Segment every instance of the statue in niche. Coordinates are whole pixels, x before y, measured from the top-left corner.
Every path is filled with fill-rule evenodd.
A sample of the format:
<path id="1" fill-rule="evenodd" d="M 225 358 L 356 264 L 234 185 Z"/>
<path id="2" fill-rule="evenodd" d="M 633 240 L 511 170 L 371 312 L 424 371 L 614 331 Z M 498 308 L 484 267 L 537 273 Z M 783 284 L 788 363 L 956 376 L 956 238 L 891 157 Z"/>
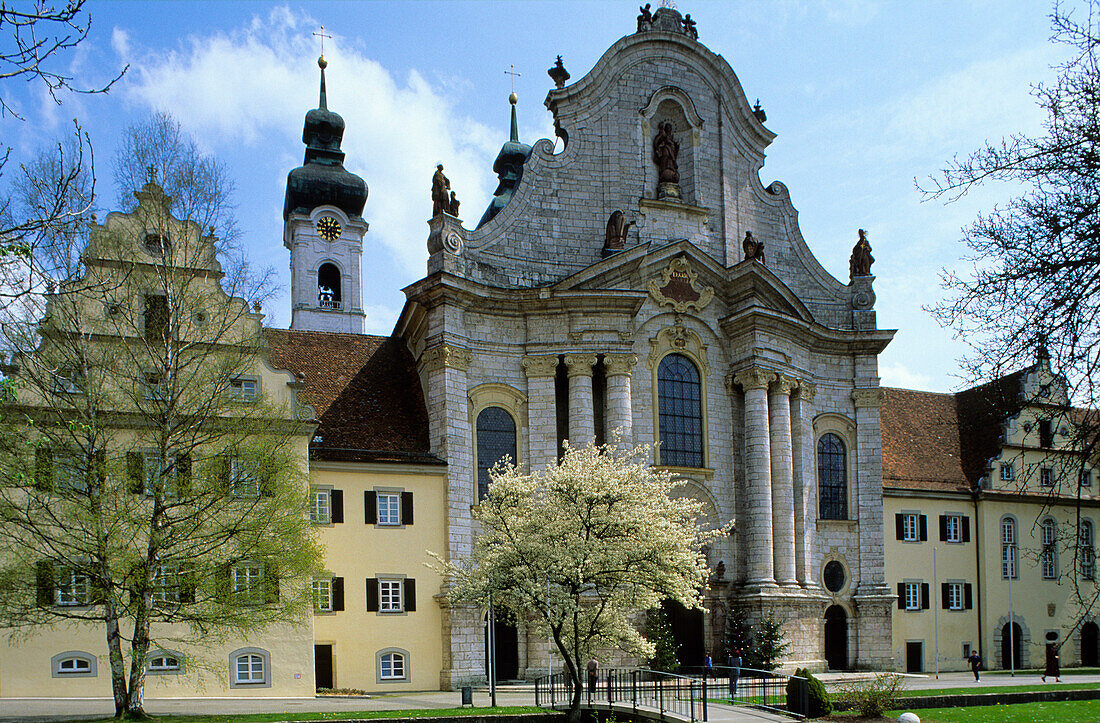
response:
<path id="1" fill-rule="evenodd" d="M 628 223 L 625 220 L 625 214 L 620 210 L 616 210 L 611 214 L 606 227 L 605 244 L 603 250 L 603 254 L 605 257 L 611 254 L 624 249 L 627 236 L 629 229 L 635 223 L 632 221 Z"/>
<path id="2" fill-rule="evenodd" d="M 874 261 L 871 251 L 871 247 L 867 238 L 865 230 L 859 228 L 858 235 L 858 240 L 852 251 L 849 264 L 850 270 L 850 277 L 863 276 L 869 276 L 871 266 Z"/>
<path id="3" fill-rule="evenodd" d="M 637 19 L 638 25 L 638 31 L 648 30 L 650 25 L 652 24 L 652 14 L 650 9 L 651 5 L 650 3 L 646 3 L 645 5 L 640 7 L 640 13 Z"/>
<path id="4" fill-rule="evenodd" d="M 432 214 L 433 218 L 441 213 L 449 212 L 451 207 L 450 186 L 449 179 L 443 174 L 443 165 L 438 163 L 436 171 L 432 179 L 432 184 L 431 195 L 433 203 L 433 209 Z"/>
<path id="5" fill-rule="evenodd" d="M 685 34 L 686 34 L 693 39 L 698 39 L 698 32 L 696 27 L 697 23 L 692 19 L 690 14 L 686 14 L 682 21 Z"/>
<path id="6" fill-rule="evenodd" d="M 744 256 L 745 260 L 753 260 L 758 261 L 762 264 L 765 264 L 764 249 L 764 242 L 756 240 L 750 231 L 746 231 L 746 234 L 743 243 Z"/>
<path id="7" fill-rule="evenodd" d="M 678 170 L 677 160 L 679 145 L 673 134 L 673 127 L 671 121 L 665 121 L 658 124 L 658 131 L 653 141 L 653 158 L 658 168 L 658 179 L 660 183 L 679 183 L 680 178 Z"/>

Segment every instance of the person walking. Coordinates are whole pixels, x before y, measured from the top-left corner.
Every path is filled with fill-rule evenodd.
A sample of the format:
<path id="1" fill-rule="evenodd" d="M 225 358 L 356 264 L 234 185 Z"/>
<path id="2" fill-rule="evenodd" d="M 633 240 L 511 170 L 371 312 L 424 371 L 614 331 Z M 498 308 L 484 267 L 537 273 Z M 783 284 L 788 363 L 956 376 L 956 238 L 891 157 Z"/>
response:
<path id="1" fill-rule="evenodd" d="M 731 652 L 730 663 L 730 694 L 731 702 L 736 695 L 736 691 L 740 673 L 740 668 L 742 664 L 742 655 L 740 649 L 735 649 Z"/>
<path id="2" fill-rule="evenodd" d="M 704 681 L 708 679 L 713 679 L 713 664 L 711 655 L 708 650 L 705 654 L 703 666 L 703 675 Z"/>
<path id="3" fill-rule="evenodd" d="M 977 649 L 974 649 L 971 653 L 967 660 L 974 675 L 975 681 L 980 681 L 979 672 L 981 668 L 981 657 Z"/>
<path id="4" fill-rule="evenodd" d="M 592 657 L 586 665 L 588 688 L 588 693 L 589 705 L 592 705 L 592 699 L 596 689 L 598 674 L 598 662 L 595 657 Z"/>
<path id="5" fill-rule="evenodd" d="M 1046 682 L 1047 677 L 1054 677 L 1056 682 L 1060 682 L 1060 660 L 1056 646 L 1049 643 L 1046 647 L 1046 662 L 1044 674 L 1041 681 Z"/>

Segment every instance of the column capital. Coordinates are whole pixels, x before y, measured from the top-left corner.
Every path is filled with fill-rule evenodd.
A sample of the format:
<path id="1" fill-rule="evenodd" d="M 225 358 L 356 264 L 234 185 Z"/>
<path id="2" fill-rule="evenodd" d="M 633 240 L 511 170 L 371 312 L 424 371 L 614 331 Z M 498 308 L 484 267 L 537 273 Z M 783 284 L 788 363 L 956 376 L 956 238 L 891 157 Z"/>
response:
<path id="1" fill-rule="evenodd" d="M 878 386 L 873 388 L 858 388 L 853 390 L 851 396 L 857 408 L 879 407 L 885 396 L 884 391 Z"/>
<path id="2" fill-rule="evenodd" d="M 809 402 L 813 401 L 816 394 L 816 384 L 806 381 L 801 381 L 799 385 L 799 394 L 802 401 Z"/>
<path id="3" fill-rule="evenodd" d="M 565 354 L 564 361 L 567 367 L 569 377 L 580 376 L 591 376 L 593 367 L 597 361 L 597 356 L 594 354 Z"/>
<path id="4" fill-rule="evenodd" d="M 637 363 L 638 359 L 637 355 L 633 353 L 627 353 L 625 354 L 609 354 L 605 355 L 604 360 L 607 376 L 612 376 L 619 375 L 630 376 L 633 368 Z"/>
<path id="5" fill-rule="evenodd" d="M 788 397 L 792 391 L 798 387 L 798 381 L 792 378 L 782 374 L 776 374 L 775 379 L 771 384 L 771 391 Z"/>
<path id="6" fill-rule="evenodd" d="M 741 385 L 745 390 L 754 389 L 762 389 L 767 390 L 770 383 L 776 378 L 776 373 L 757 367 L 752 367 L 735 373 L 732 378 L 735 383 Z"/>
<path id="7" fill-rule="evenodd" d="M 557 355 L 525 355 L 522 359 L 522 365 L 527 377 L 540 377 L 555 376 L 559 359 Z"/>
<path id="8" fill-rule="evenodd" d="M 439 344 L 424 351 L 420 360 L 423 369 L 430 372 L 445 367 L 453 368 L 463 371 L 467 371 L 472 360 L 472 353 L 467 349 L 445 344 Z"/>

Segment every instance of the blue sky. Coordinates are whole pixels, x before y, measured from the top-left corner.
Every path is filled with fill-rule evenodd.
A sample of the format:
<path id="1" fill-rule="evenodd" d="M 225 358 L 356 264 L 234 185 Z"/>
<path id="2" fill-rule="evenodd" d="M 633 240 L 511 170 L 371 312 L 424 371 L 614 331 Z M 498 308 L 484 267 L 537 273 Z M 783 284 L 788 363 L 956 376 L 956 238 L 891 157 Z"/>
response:
<path id="1" fill-rule="evenodd" d="M 19 161 L 63 135 L 75 116 L 93 136 L 104 208 L 114 205 L 109 166 L 121 129 L 157 110 L 170 111 L 205 150 L 221 158 L 236 182 L 239 220 L 250 259 L 277 269 L 285 292 L 265 309 L 271 326 L 289 324 L 288 253 L 282 246 L 282 205 L 286 173 L 302 162 L 301 128 L 304 113 L 317 104 L 318 25 L 334 36 L 327 42 L 329 107 L 345 116 L 346 166 L 365 179 L 371 191 L 364 214 L 371 226 L 364 246 L 364 298 L 371 333 L 389 334 L 405 298 L 399 289 L 424 275 L 430 178 L 436 162 L 444 162 L 470 227 L 476 223 L 496 183 L 491 164 L 508 132 L 509 65 L 516 66 L 521 140 L 552 137 L 551 119 L 542 102 L 553 83 L 545 73 L 559 53 L 576 81 L 616 39 L 634 30 L 638 2 L 90 2 L 91 38 L 66 61 L 77 78 L 92 84 L 128 62 L 131 69 L 107 96 L 69 96 L 57 107 L 37 87 L 9 82 L 2 89 L 27 119 L 0 118 L 0 145 L 11 145 Z M 789 187 L 803 235 L 825 268 L 843 280 L 858 227 L 867 229 L 874 251 L 879 326 L 899 331 L 879 361 L 883 384 L 944 391 L 960 387 L 957 359 L 967 348 L 921 309 L 940 298 L 938 271 L 963 265 L 959 230 L 980 211 L 1008 198 L 1012 188 L 992 186 L 954 203 L 924 202 L 913 181 L 935 173 L 948 159 L 1015 132 L 1039 132 L 1042 116 L 1029 93 L 1031 84 L 1051 79 L 1065 51 L 1049 43 L 1049 6 L 1041 2 L 876 2 L 841 0 L 830 2 L 680 2 L 698 23 L 699 40 L 728 60 L 751 101 L 760 98 L 775 138 L 760 176 L 764 185 L 779 179 Z"/>

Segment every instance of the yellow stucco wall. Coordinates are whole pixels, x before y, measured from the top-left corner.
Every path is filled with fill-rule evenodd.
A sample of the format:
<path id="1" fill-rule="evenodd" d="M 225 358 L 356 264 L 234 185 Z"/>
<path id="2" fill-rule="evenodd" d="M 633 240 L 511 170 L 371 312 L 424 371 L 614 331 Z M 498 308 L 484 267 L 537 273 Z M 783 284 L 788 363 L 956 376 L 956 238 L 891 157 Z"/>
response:
<path id="1" fill-rule="evenodd" d="M 344 577 L 344 611 L 315 615 L 315 640 L 318 645 L 332 645 L 334 686 L 377 692 L 439 689 L 442 663 L 441 610 L 434 596 L 440 592 L 442 577 L 427 565 L 433 562 L 427 551 L 446 554 L 446 486 L 442 468 L 389 464 L 364 465 L 316 462 L 311 465 L 311 484 L 317 487 L 339 489 L 343 492 L 344 523 L 318 525 L 319 538 L 326 551 L 325 567 L 335 576 Z M 396 613 L 367 612 L 367 579 L 387 576 L 413 578 L 416 582 L 416 611 Z M 366 523 L 364 495 L 367 490 L 412 492 L 414 524 L 389 527 Z M 408 673 L 405 680 L 379 681 L 378 652 L 388 649 L 407 651 Z"/>

